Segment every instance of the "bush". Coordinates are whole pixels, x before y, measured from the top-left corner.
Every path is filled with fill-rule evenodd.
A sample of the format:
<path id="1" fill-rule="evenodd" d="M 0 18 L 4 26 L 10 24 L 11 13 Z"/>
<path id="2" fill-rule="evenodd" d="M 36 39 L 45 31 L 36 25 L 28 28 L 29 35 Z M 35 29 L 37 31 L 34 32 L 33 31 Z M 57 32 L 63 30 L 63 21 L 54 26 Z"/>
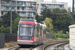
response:
<path id="1" fill-rule="evenodd" d="M 63 34 L 63 31 L 58 31 L 56 32 L 52 31 L 53 39 L 68 39 L 69 38 L 69 34 L 67 33 L 68 34 Z M 50 31 L 50 33 L 51 33 L 51 32 Z"/>
<path id="2" fill-rule="evenodd" d="M 10 31 L 10 27 L 6 27 L 6 28 L 2 25 L 0 28 L 0 33 L 9 33 Z"/>

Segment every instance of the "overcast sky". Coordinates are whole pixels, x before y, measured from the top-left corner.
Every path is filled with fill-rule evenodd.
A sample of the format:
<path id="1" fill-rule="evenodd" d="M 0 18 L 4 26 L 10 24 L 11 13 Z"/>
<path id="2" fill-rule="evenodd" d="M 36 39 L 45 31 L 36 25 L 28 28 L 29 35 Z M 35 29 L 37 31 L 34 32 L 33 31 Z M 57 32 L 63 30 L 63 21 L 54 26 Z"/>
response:
<path id="1" fill-rule="evenodd" d="M 67 2 L 68 3 L 68 7 L 72 7 L 72 0 L 55 0 L 58 2 Z M 51 1 L 52 3 L 52 0 L 43 0 L 46 1 Z"/>

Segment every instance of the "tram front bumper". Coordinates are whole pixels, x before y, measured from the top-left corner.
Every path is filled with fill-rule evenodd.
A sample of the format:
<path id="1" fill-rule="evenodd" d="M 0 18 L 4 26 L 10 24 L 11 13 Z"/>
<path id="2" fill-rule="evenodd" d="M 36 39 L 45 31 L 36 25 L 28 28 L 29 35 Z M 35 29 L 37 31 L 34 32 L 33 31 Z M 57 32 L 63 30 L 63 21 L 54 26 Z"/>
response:
<path id="1" fill-rule="evenodd" d="M 35 42 L 33 41 L 29 41 L 17 40 L 18 45 L 19 44 L 28 45 L 35 45 Z"/>

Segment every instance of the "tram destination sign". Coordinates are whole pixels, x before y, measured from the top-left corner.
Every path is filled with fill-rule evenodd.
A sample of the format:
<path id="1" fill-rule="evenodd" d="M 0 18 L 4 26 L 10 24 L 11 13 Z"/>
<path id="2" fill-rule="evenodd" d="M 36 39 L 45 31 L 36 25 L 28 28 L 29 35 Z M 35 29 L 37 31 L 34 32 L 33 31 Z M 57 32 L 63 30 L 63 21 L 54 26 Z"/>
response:
<path id="1" fill-rule="evenodd" d="M 21 25 L 21 27 L 32 27 L 32 25 Z"/>

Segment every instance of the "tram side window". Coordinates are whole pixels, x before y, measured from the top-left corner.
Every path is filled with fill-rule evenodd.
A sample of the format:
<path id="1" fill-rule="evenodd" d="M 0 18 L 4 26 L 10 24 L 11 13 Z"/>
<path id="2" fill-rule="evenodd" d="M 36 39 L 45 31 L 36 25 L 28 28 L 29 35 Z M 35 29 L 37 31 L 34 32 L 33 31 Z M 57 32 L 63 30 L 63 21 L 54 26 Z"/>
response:
<path id="1" fill-rule="evenodd" d="M 43 34 L 46 34 L 46 29 L 47 28 L 43 29 Z"/>
<path id="2" fill-rule="evenodd" d="M 37 38 L 37 27 L 35 27 L 35 35 Z"/>
<path id="3" fill-rule="evenodd" d="M 40 36 L 42 36 L 42 27 L 40 27 Z"/>
<path id="4" fill-rule="evenodd" d="M 39 35 L 39 26 L 37 26 L 37 38 Z"/>
<path id="5" fill-rule="evenodd" d="M 17 32 L 18 37 L 19 35 L 18 30 Z"/>

